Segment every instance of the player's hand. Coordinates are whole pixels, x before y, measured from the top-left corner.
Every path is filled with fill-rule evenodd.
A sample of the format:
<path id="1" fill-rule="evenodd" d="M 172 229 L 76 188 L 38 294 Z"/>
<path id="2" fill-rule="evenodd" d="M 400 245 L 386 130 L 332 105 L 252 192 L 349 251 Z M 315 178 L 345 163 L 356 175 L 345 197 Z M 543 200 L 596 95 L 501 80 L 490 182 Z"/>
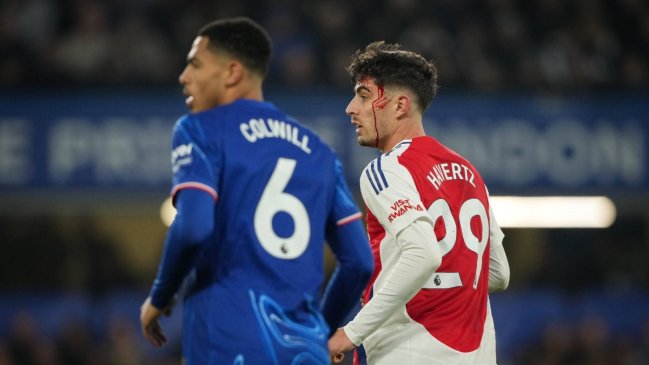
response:
<path id="1" fill-rule="evenodd" d="M 170 310 L 170 307 L 166 310 L 162 310 L 151 304 L 151 299 L 149 296 L 141 306 L 140 319 L 142 332 L 145 338 L 155 347 L 160 347 L 164 345 L 167 340 L 157 319 L 165 312 Z"/>
<path id="2" fill-rule="evenodd" d="M 335 364 L 339 364 L 343 361 L 345 353 L 355 348 L 355 346 L 348 337 L 342 328 L 338 328 L 332 337 L 329 339 L 328 344 L 331 362 Z"/>

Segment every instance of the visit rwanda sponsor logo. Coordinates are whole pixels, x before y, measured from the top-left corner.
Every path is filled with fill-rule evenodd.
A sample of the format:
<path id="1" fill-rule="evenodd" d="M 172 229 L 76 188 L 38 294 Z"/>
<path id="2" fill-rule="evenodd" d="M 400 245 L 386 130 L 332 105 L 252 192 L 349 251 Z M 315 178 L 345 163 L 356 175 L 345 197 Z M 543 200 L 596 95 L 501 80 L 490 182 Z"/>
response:
<path id="1" fill-rule="evenodd" d="M 411 210 L 424 211 L 423 207 L 419 204 L 415 205 L 412 204 L 409 199 L 399 199 L 391 205 L 392 213 L 390 213 L 388 217 L 388 221 L 391 222 L 395 219 L 403 215 L 407 212 Z"/>

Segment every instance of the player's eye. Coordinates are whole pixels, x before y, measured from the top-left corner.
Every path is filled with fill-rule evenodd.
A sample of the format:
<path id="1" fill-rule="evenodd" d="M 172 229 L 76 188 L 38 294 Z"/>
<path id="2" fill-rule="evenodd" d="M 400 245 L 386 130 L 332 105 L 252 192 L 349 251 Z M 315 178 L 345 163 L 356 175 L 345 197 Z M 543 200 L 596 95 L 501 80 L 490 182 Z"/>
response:
<path id="1" fill-rule="evenodd" d="M 200 66 L 200 62 L 195 58 L 193 58 L 187 61 L 188 65 L 193 67 L 196 68 Z"/>

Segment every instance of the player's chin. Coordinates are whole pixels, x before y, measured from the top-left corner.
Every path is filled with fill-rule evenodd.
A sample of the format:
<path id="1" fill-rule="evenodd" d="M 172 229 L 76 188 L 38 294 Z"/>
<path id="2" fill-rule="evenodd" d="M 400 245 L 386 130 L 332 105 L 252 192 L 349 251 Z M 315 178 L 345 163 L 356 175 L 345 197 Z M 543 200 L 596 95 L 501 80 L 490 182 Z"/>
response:
<path id="1" fill-rule="evenodd" d="M 195 103 L 190 103 L 186 105 L 191 113 L 196 113 L 202 111 L 202 110 L 199 105 L 198 105 Z"/>
<path id="2" fill-rule="evenodd" d="M 359 145 L 364 146 L 374 147 L 374 141 L 369 138 L 358 135 L 357 137 L 357 141 Z"/>

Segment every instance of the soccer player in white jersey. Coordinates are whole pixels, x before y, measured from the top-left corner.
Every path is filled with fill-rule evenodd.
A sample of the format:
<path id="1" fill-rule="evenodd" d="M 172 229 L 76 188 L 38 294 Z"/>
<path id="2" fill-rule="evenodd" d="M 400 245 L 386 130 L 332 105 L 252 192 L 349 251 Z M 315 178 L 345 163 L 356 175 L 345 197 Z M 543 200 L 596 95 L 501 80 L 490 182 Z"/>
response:
<path id="1" fill-rule="evenodd" d="M 486 186 L 479 173 L 469 161 L 425 133 L 421 119 L 437 91 L 437 70 L 433 63 L 413 52 L 401 49 L 400 45 L 375 42 L 356 52 L 347 69 L 355 85 L 355 95 L 345 110 L 356 129 L 357 140 L 360 145 L 378 148 L 383 153 L 365 168 L 360 178 L 361 192 L 367 208 L 367 227 L 375 262 L 374 274 L 364 294 L 364 305 L 354 319 L 334 334 L 328 344 L 333 363 L 342 363 L 344 353 L 362 344 L 365 351 L 367 364 L 374 365 L 496 364 L 495 332 L 487 293 L 506 289 L 509 282 L 509 267 L 502 243 L 504 236 L 493 215 Z"/>

